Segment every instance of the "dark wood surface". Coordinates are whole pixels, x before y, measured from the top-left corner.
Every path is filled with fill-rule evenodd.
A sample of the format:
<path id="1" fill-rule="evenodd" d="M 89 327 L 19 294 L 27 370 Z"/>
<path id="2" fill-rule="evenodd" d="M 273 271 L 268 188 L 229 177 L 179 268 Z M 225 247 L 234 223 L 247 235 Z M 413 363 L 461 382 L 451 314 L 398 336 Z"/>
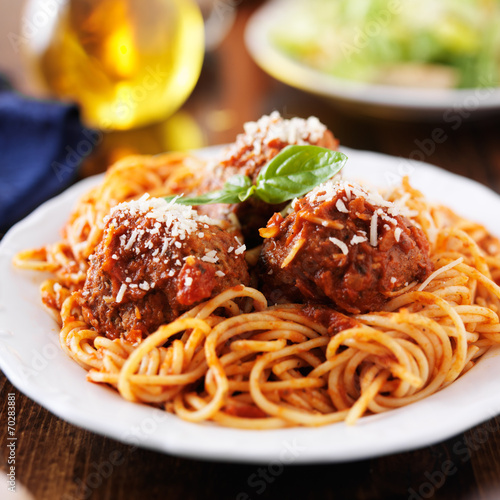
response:
<path id="1" fill-rule="evenodd" d="M 495 418 L 444 442 L 404 453 L 342 464 L 288 465 L 283 468 L 267 463 L 251 465 L 186 459 L 132 447 L 78 428 L 56 417 L 17 391 L 4 376 L 0 374 L 1 445 L 2 469 L 6 470 L 7 450 L 7 394 L 15 393 L 17 422 L 16 479 L 28 488 L 37 500 L 96 498 L 113 500 L 166 498 L 183 500 L 207 498 L 222 499 L 377 499 L 422 498 L 482 500 L 500 499 L 500 418 Z M 478 181 L 500 193 L 500 114 L 479 119 L 474 112 L 468 119 L 451 123 L 441 120 L 414 123 L 362 117 L 336 108 L 322 100 L 276 82 L 258 69 L 245 52 L 242 34 L 247 17 L 256 6 L 256 2 L 227 2 L 232 5 L 239 4 L 236 23 L 222 45 L 207 58 L 198 87 L 184 108 L 198 123 L 206 144 L 231 142 L 243 123 L 277 108 L 283 115 L 317 116 L 332 129 L 343 145 L 386 153 L 407 158 L 424 156 L 426 161 Z M 102 145 L 87 165 L 83 175 L 102 170 L 111 155 Z M 156 146 L 146 143 L 143 152 L 155 153 Z M 0 484 L 0 499 L 6 498 L 6 484 Z M 433 140 L 438 129 L 443 129 L 439 142 Z M 123 139 L 118 136 L 110 143 L 116 145 Z"/>

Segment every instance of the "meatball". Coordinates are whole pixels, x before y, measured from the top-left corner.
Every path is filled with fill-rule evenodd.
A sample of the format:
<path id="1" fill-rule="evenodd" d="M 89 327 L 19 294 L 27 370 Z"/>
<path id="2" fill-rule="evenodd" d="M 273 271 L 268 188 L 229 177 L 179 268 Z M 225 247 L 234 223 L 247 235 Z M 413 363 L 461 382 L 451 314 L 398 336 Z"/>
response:
<path id="1" fill-rule="evenodd" d="M 121 337 L 134 343 L 151 333 L 162 324 L 171 321 L 201 301 L 208 299 L 233 286 L 249 283 L 248 269 L 244 256 L 245 247 L 238 240 L 215 225 L 213 220 L 205 216 L 199 216 L 191 207 L 183 206 L 157 198 L 150 198 L 145 196 L 139 200 L 118 205 L 105 220 L 105 226 L 102 240 L 90 258 L 90 265 L 85 284 L 78 297 L 85 319 L 100 333 L 111 339 Z"/>
<path id="2" fill-rule="evenodd" d="M 227 179 L 237 174 L 247 175 L 255 183 L 262 168 L 284 148 L 292 144 L 305 145 L 310 144 L 337 150 L 338 142 L 330 131 L 314 117 L 310 117 L 306 120 L 301 118 L 283 119 L 277 111 L 268 116 L 264 116 L 256 122 L 249 122 L 244 125 L 244 134 L 238 135 L 237 140 L 224 151 L 221 157 L 208 166 L 208 171 L 205 175 L 205 179 L 200 188 L 199 192 L 208 192 L 222 188 Z M 250 199 L 243 203 L 229 205 L 225 204 L 207 205 L 196 207 L 199 212 L 215 218 L 231 221 L 236 216 L 241 228 L 245 241 L 249 247 L 257 245 L 261 242 L 258 233 L 258 229 L 264 226 L 274 212 L 281 210 L 285 205 L 271 205 L 256 199 Z"/>
<path id="3" fill-rule="evenodd" d="M 371 193 L 354 183 L 330 181 L 316 188 L 303 198 L 292 203 L 292 210 L 285 218 L 277 212 L 260 233 L 265 238 L 259 264 L 259 271 L 264 292 L 272 302 L 278 302 L 282 299 L 301 302 L 317 301 L 335 305 L 338 309 L 351 313 L 356 313 L 379 310 L 392 294 L 414 281 L 423 281 L 431 273 L 433 268 L 429 255 L 429 244 L 423 232 L 402 215 L 402 209 L 375 193 Z"/>

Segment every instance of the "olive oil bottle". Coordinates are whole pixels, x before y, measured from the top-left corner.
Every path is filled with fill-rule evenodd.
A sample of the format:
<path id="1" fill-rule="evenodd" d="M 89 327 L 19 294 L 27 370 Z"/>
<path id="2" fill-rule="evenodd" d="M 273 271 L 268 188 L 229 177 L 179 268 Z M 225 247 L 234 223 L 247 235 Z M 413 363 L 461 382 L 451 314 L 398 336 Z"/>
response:
<path id="1" fill-rule="evenodd" d="M 47 93 L 57 98 L 75 101 L 80 104 L 84 121 L 91 126 L 107 129 L 127 129 L 148 124 L 167 118 L 179 108 L 192 91 L 200 74 L 204 51 L 203 19 L 195 0 L 55 0 L 56 8 L 38 36 L 31 37 L 27 53 L 28 62 Z M 30 0 L 24 16 L 36 16 L 38 9 L 46 8 L 46 0 Z"/>

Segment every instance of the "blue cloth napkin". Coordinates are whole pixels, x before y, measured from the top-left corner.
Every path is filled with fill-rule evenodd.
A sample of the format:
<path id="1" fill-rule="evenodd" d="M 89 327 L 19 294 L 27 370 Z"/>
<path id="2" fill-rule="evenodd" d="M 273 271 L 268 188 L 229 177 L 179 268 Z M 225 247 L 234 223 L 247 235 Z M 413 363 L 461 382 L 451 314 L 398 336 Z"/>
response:
<path id="1" fill-rule="evenodd" d="M 1 91 L 0 96 L 0 232 L 4 232 L 13 224 L 29 213 L 41 203 L 57 194 L 74 182 L 81 160 L 92 151 L 95 142 L 93 132 L 84 128 L 80 120 L 79 110 L 77 106 L 48 101 L 40 101 L 24 97 L 12 91 Z"/>

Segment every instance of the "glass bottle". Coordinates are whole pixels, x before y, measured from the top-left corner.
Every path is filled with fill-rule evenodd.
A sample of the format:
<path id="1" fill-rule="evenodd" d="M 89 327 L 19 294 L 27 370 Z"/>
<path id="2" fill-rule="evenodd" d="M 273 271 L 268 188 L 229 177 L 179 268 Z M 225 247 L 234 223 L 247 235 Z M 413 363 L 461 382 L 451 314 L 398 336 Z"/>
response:
<path id="1" fill-rule="evenodd" d="M 195 0 L 73 0 L 30 0 L 25 11 L 25 19 L 41 19 L 40 13 L 46 12 L 47 24 L 30 36 L 26 53 L 28 62 L 47 94 L 62 99 L 75 101 L 80 104 L 84 121 L 89 125 L 103 129 L 127 129 L 152 123 L 167 118 L 179 108 L 193 90 L 200 74 L 204 51 L 203 19 Z"/>

